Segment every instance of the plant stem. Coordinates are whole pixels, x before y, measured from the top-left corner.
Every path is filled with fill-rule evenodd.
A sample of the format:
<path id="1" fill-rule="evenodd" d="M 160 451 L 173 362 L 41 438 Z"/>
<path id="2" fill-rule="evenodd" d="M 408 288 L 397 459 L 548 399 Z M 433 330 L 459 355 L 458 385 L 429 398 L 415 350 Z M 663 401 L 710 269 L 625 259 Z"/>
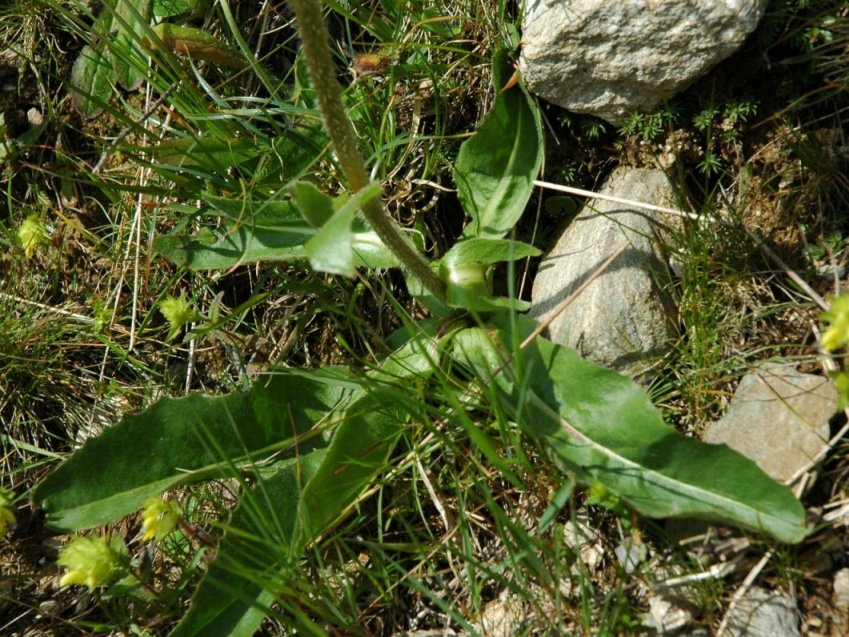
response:
<path id="1" fill-rule="evenodd" d="M 289 0 L 294 10 L 311 77 L 330 138 L 342 169 L 353 191 L 358 191 L 369 183 L 363 159 L 358 149 L 353 126 L 344 108 L 341 97 L 342 89 L 336 79 L 336 70 L 330 55 L 329 36 L 321 14 L 321 6 L 319 0 Z M 365 202 L 362 209 L 366 218 L 378 236 L 397 258 L 403 268 L 419 280 L 421 284 L 441 302 L 445 303 L 445 286 L 442 280 L 433 272 L 424 258 L 401 234 L 379 199 L 375 198 Z"/>

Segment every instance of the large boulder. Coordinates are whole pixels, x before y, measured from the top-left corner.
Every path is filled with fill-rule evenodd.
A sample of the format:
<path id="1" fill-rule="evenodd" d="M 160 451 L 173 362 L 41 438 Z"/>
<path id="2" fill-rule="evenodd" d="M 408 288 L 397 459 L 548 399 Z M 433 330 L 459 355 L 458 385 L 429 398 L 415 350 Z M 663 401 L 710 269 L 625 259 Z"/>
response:
<path id="1" fill-rule="evenodd" d="M 528 0 L 525 8 L 520 66 L 523 77 L 532 92 L 568 110 L 599 116 L 618 127 L 630 112 L 650 110 L 683 89 L 739 48 L 761 19 L 769 0 L 621 0 L 614 2 L 603 0 Z"/>
<path id="2" fill-rule="evenodd" d="M 555 342 L 573 347 L 588 359 L 638 377 L 647 361 L 667 352 L 669 338 L 675 333 L 675 310 L 665 289 L 670 282 L 660 246 L 666 230 L 680 220 L 665 215 L 600 199 L 589 201 L 560 237 L 553 249 L 543 259 L 533 285 L 531 315 L 544 322 L 556 314 L 548 328 L 548 336 Z M 599 192 L 602 194 L 660 206 L 671 206 L 674 202 L 674 193 L 665 174 L 661 170 L 620 167 L 613 172 Z M 612 255 L 625 244 L 628 248 L 560 314 L 557 307 L 574 292 Z"/>

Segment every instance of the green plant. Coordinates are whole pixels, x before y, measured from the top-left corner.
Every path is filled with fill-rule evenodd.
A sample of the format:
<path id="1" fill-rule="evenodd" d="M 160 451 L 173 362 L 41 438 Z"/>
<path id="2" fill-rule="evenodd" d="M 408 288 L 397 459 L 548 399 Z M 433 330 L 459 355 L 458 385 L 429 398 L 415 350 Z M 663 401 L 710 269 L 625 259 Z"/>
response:
<path id="1" fill-rule="evenodd" d="M 671 430 L 635 382 L 580 359 L 574 352 L 534 335 L 535 324 L 515 313 L 524 306 L 517 298 L 495 296 L 491 288 L 492 266 L 539 253 L 534 247 L 505 238 L 525 209 L 542 158 L 541 125 L 535 103 L 520 86 L 499 93 L 488 116 L 457 156 L 454 175 L 460 201 L 471 220 L 458 240 L 438 262 L 429 262 L 383 210 L 378 186 L 370 183 L 336 85 L 317 1 L 294 2 L 310 66 L 311 84 L 350 191 L 333 198 L 316 185 L 298 179 L 320 152 L 323 133 L 297 121 L 273 138 L 254 130 L 248 140 L 224 123 L 216 127 L 198 116 L 198 130 L 147 149 L 155 160 L 151 167 L 176 182 L 175 194 L 203 192 L 203 215 L 223 225 L 206 225 L 189 235 L 190 222 L 177 222 L 173 233 L 157 241 L 158 252 L 187 268 L 228 268 L 241 263 L 264 260 L 308 262 L 314 270 L 353 277 L 358 268 L 403 267 L 410 289 L 428 305 L 437 320 L 408 325 L 397 335 L 398 347 L 367 369 L 276 369 L 254 382 L 249 391 L 220 397 L 194 396 L 162 400 L 90 440 L 38 486 L 34 495 L 54 529 L 74 531 L 112 522 L 167 490 L 222 477 L 235 481 L 240 500 L 190 609 L 172 634 L 251 634 L 275 601 L 288 597 L 287 576 L 309 548 L 343 520 L 386 467 L 400 439 L 424 417 L 458 419 L 484 458 L 508 480 L 517 482 L 510 454 L 498 449 L 476 418 L 491 418 L 530 434 L 566 474 L 644 515 L 706 517 L 752 528 L 791 543 L 806 536 L 802 508 L 788 489 L 773 482 L 751 462 L 727 448 L 702 445 Z M 286 156 L 291 201 L 268 185 L 276 156 Z M 506 87 L 510 71 L 502 52 L 494 57 L 493 86 Z M 178 330 L 194 313 L 182 302 L 169 319 Z M 321 141 L 299 151 L 312 134 Z"/>
<path id="2" fill-rule="evenodd" d="M 115 83 L 127 90 L 136 90 L 144 80 L 150 49 L 157 48 L 188 55 L 199 61 L 211 61 L 219 64 L 239 67 L 243 65 L 242 58 L 218 39 L 197 28 L 175 25 L 162 22 L 151 28 L 150 23 L 153 16 L 163 19 L 201 12 L 207 3 L 201 0 L 108 0 L 94 23 L 95 30 L 106 37 L 99 44 L 87 44 L 80 53 L 73 67 L 71 79 L 77 109 L 85 116 L 97 116 L 109 100 Z"/>
<path id="3" fill-rule="evenodd" d="M 722 157 L 733 154 L 741 134 L 740 127 L 752 116 L 757 112 L 757 105 L 752 99 L 743 99 L 727 102 L 720 107 L 712 105 L 700 111 L 693 119 L 694 127 L 705 135 L 705 145 L 703 158 L 697 165 L 697 170 L 707 178 L 720 173 L 724 164 Z"/>
<path id="4" fill-rule="evenodd" d="M 635 112 L 630 114 L 620 129 L 620 135 L 629 136 L 635 135 L 646 140 L 653 140 L 673 126 L 678 116 L 677 112 L 668 104 L 662 108 L 650 114 Z"/>

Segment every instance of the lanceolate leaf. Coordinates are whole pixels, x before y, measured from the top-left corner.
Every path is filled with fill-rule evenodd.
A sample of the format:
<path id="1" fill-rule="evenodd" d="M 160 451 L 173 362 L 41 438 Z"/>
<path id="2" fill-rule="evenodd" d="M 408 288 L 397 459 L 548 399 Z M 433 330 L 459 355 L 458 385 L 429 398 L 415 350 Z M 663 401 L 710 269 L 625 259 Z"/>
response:
<path id="1" fill-rule="evenodd" d="M 410 418 L 423 410 L 424 390 L 417 391 L 432 373 L 432 352 L 427 351 L 431 341 L 413 341 L 398 349 L 363 381 L 363 391 L 355 395 L 346 409 L 321 465 L 306 485 L 299 506 L 299 535 L 295 539 L 295 547 L 305 547 L 346 509 L 372 481 L 375 475 L 386 468 L 389 455 Z"/>
<path id="2" fill-rule="evenodd" d="M 168 235 L 155 240 L 156 251 L 178 265 L 193 270 L 226 269 L 239 265 L 262 261 L 281 261 L 304 258 L 303 245 L 312 235 L 314 231 L 302 225 L 271 227 L 252 227 L 248 222 L 229 229 L 223 237 L 211 243 L 193 237 L 177 235 Z"/>
<path id="3" fill-rule="evenodd" d="M 220 544 L 216 556 L 195 593 L 190 608 L 170 637 L 209 636 L 252 636 L 258 628 L 273 598 L 262 586 L 262 579 L 278 580 L 286 566 L 299 556 L 290 551 L 298 517 L 298 504 L 304 483 L 312 477 L 326 455 L 326 449 L 321 448 L 280 462 L 275 473 L 247 491 L 228 525 L 234 532 L 227 534 Z"/>
<path id="4" fill-rule="evenodd" d="M 396 407 L 400 401 L 393 395 L 407 390 L 396 388 L 391 390 L 371 389 L 345 412 L 345 420 L 335 433 L 324 462 L 306 486 L 300 504 L 299 545 L 304 547 L 340 515 L 371 482 L 377 473 L 386 468 L 388 458 L 406 424 L 406 415 Z"/>
<path id="5" fill-rule="evenodd" d="M 419 397 L 415 392 L 416 381 L 425 379 L 430 373 L 429 360 L 423 346 L 413 343 L 402 348 L 362 381 L 363 388 L 355 391 L 350 402 L 329 420 L 338 420 L 330 446 L 277 463 L 279 470 L 247 493 L 229 526 L 232 530 L 222 542 L 217 555 L 195 596 L 190 610 L 171 637 L 252 635 L 262 620 L 263 610 L 273 599 L 263 590 L 282 578 L 286 568 L 292 568 L 307 545 L 328 528 L 370 485 L 376 474 L 383 470 L 412 410 L 420 408 Z"/>
<path id="6" fill-rule="evenodd" d="M 152 48 L 160 43 L 173 53 L 184 54 L 197 61 L 208 61 L 221 65 L 236 68 L 242 68 L 246 65 L 246 61 L 239 53 L 217 38 L 198 28 L 181 26 L 165 23 L 160 23 L 151 29 L 160 41 L 155 43 L 149 38 L 144 39 L 147 47 Z"/>
<path id="7" fill-rule="evenodd" d="M 129 90 L 136 90 L 144 80 L 140 69 L 144 63 L 144 55 L 138 44 L 145 27 L 149 24 L 152 10 L 153 0 L 120 0 L 116 7 L 116 15 L 113 22 L 116 28 L 116 33 L 110 48 L 110 55 L 116 77 L 120 85 Z"/>
<path id="8" fill-rule="evenodd" d="M 184 167 L 198 166 L 206 169 L 216 174 L 226 173 L 228 169 L 256 160 L 256 150 L 257 144 L 255 140 L 239 138 L 207 137 L 181 137 L 164 141 L 153 147 L 147 149 L 157 161 L 167 164 Z"/>
<path id="9" fill-rule="evenodd" d="M 287 200 L 255 198 L 249 191 L 240 196 L 219 196 L 208 192 L 203 194 L 203 200 L 214 213 L 223 215 L 233 221 L 253 227 L 259 227 L 272 229 L 284 226 L 303 227 L 300 214 L 293 204 Z"/>
<path id="10" fill-rule="evenodd" d="M 110 96 L 112 84 L 115 80 L 127 89 L 136 89 L 143 79 L 140 70 L 144 64 L 143 56 L 137 44 L 150 19 L 152 8 L 152 0 L 114 0 L 106 3 L 94 25 L 94 30 L 102 39 L 96 48 L 88 44 L 83 48 L 72 69 L 71 80 L 75 105 L 82 115 L 91 117 L 99 114 Z"/>
<path id="11" fill-rule="evenodd" d="M 510 230 L 523 213 L 541 165 L 543 149 L 541 119 L 535 103 L 521 85 L 502 91 L 509 76 L 503 56 L 496 56 L 494 67 L 494 83 L 498 94 L 492 108 L 475 134 L 461 146 L 454 168 L 454 179 L 461 204 L 471 220 L 463 233 L 465 237 L 501 238 Z"/>
<path id="12" fill-rule="evenodd" d="M 297 208 L 306 221 L 315 228 L 319 228 L 329 221 L 333 214 L 333 198 L 325 193 L 309 182 L 296 182 L 291 186 L 291 190 L 297 204 Z"/>
<path id="13" fill-rule="evenodd" d="M 89 45 L 85 45 L 73 65 L 71 76 L 71 88 L 75 106 L 82 115 L 89 117 L 93 117 L 102 111 L 102 105 L 108 101 L 111 94 L 111 79 L 113 75 L 113 70 L 103 48 L 95 49 Z"/>
<path id="14" fill-rule="evenodd" d="M 248 222 L 238 223 L 222 233 L 219 238 L 208 241 L 202 238 L 182 235 L 167 235 L 156 240 L 154 245 L 157 252 L 179 266 L 194 270 L 228 269 L 236 266 L 259 262 L 269 262 L 305 259 L 304 244 L 315 236 L 315 230 L 300 220 L 290 225 L 263 225 L 255 226 Z M 351 246 L 355 266 L 374 268 L 389 268 L 397 265 L 395 258 L 373 231 L 352 232 Z"/>
<path id="15" fill-rule="evenodd" d="M 522 353 L 523 378 L 521 383 L 513 382 L 514 364 L 507 365 L 494 379 L 501 389 L 504 406 L 523 427 L 539 437 L 557 466 L 586 485 L 602 484 L 638 512 L 651 517 L 695 517 L 724 522 L 769 534 L 782 542 L 797 543 L 807 535 L 803 509 L 790 490 L 772 480 L 751 461 L 727 447 L 707 444 L 685 437 L 666 425 L 643 391 L 634 381 L 581 358 L 572 350 L 538 338 Z M 504 364 L 505 356 L 492 342 L 490 333 L 478 327 L 460 334 L 456 341 L 457 353 L 476 367 L 483 378 L 490 377 Z M 502 331 L 500 339 L 510 342 Z"/>
<path id="16" fill-rule="evenodd" d="M 299 375 L 280 372 L 270 377 L 257 381 L 249 392 L 220 397 L 190 396 L 185 398 L 161 400 L 140 414 L 125 417 L 120 423 L 90 440 L 36 488 L 34 499 L 47 513 L 48 524 L 54 529 L 67 531 L 83 529 L 109 522 L 138 509 L 146 498 L 176 485 L 232 472 L 227 459 L 235 461 L 272 445 L 280 445 L 309 431 L 314 423 L 339 404 L 346 394 L 340 385 L 312 380 Z M 297 445 L 300 454 L 315 446 L 316 441 L 300 440 Z"/>

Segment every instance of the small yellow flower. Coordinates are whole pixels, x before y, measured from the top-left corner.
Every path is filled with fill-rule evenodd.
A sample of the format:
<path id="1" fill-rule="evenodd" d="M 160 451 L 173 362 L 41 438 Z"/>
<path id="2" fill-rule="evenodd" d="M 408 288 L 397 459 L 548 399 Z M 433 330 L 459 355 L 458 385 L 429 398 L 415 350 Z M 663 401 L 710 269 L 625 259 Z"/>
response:
<path id="1" fill-rule="evenodd" d="M 92 537 L 76 536 L 60 551 L 57 563 L 68 570 L 59 581 L 60 587 L 71 585 L 86 585 L 90 591 L 109 582 L 112 577 L 117 565 L 116 554 L 103 537 L 97 536 Z"/>
<path id="2" fill-rule="evenodd" d="M 845 409 L 849 404 L 849 373 L 843 371 L 833 374 L 833 377 L 838 394 L 839 401 L 838 406 L 839 409 Z"/>
<path id="3" fill-rule="evenodd" d="M 13 508 L 11 505 L 12 493 L 5 489 L 0 488 L 0 536 L 6 533 L 8 529 L 16 524 L 16 519 Z"/>
<path id="4" fill-rule="evenodd" d="M 38 247 L 46 241 L 48 237 L 48 232 L 38 213 L 33 213 L 26 218 L 20 225 L 17 231 L 18 239 L 23 247 L 27 259 L 31 259 Z"/>
<path id="5" fill-rule="evenodd" d="M 829 351 L 833 351 L 849 344 L 849 295 L 842 295 L 832 299 L 830 309 L 821 315 L 822 320 L 829 325 L 821 337 L 822 347 Z"/>
<path id="6" fill-rule="evenodd" d="M 181 292 L 180 298 L 169 296 L 160 302 L 159 307 L 161 313 L 168 322 L 170 327 L 168 337 L 169 340 L 175 337 L 183 326 L 197 318 L 197 314 L 185 296 L 185 292 Z"/>
<path id="7" fill-rule="evenodd" d="M 161 540 L 176 527 L 182 515 L 178 506 L 175 502 L 167 501 L 153 495 L 145 501 L 145 507 L 142 512 L 143 528 L 145 532 L 141 540 L 146 542 L 154 539 Z"/>

